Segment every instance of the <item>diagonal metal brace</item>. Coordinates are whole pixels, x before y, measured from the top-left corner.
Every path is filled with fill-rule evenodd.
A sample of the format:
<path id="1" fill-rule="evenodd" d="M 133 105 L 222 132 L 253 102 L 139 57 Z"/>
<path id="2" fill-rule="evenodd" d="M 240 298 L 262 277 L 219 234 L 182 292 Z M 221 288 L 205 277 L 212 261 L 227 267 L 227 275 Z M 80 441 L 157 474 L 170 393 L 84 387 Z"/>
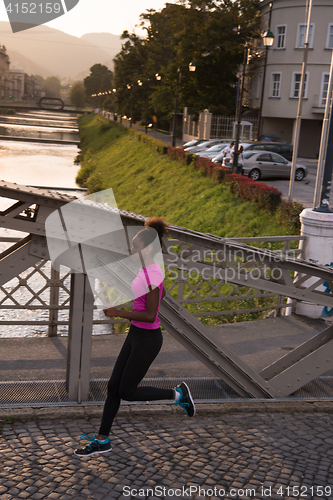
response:
<path id="1" fill-rule="evenodd" d="M 243 397 L 260 398 L 273 398 L 279 395 L 276 389 L 253 370 L 227 346 L 222 342 L 207 328 L 168 294 L 160 304 L 159 315 L 163 327 L 220 378 L 224 380 L 227 384 Z"/>

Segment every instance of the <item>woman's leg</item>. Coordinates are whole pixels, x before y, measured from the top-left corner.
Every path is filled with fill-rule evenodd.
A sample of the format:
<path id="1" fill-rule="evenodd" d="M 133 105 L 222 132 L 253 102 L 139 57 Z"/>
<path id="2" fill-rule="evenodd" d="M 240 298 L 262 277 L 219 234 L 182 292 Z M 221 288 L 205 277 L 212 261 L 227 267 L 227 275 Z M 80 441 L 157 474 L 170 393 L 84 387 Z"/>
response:
<path id="1" fill-rule="evenodd" d="M 122 374 L 119 390 L 120 398 L 129 401 L 173 400 L 175 396 L 174 389 L 166 389 L 151 387 L 138 387 L 161 348 L 163 341 L 162 333 L 160 331 L 145 335 L 143 330 L 143 333 L 133 335 L 131 339 L 131 351 L 127 362 Z"/>
<path id="2" fill-rule="evenodd" d="M 123 372 L 131 352 L 131 345 L 130 341 L 131 335 L 131 329 L 125 341 L 119 354 L 113 369 L 112 374 L 108 383 L 108 390 L 103 412 L 102 419 L 99 431 L 99 436 L 108 436 L 114 419 L 118 411 L 120 404 L 119 386 L 120 384 Z"/>

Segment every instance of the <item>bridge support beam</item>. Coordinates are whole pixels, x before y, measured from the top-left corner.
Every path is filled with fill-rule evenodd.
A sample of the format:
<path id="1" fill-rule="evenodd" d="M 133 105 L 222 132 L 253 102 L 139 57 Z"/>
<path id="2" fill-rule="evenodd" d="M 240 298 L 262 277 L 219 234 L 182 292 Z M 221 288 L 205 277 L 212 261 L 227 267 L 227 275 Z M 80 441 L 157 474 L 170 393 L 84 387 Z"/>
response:
<path id="1" fill-rule="evenodd" d="M 90 372 L 93 314 L 94 299 L 87 275 L 72 273 L 71 278 L 71 294 L 68 343 L 66 381 L 66 386 L 69 398 L 76 401 L 88 400 L 89 392 Z"/>

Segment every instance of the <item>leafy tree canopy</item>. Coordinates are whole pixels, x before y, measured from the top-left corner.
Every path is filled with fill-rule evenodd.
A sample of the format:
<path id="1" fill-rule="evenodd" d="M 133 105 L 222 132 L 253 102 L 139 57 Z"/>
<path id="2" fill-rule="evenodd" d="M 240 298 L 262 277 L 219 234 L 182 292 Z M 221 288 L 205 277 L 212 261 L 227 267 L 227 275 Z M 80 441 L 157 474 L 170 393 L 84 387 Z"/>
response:
<path id="1" fill-rule="evenodd" d="M 75 106 L 80 108 L 84 107 L 85 101 L 85 90 L 84 86 L 82 82 L 75 82 L 71 87 L 70 93 L 69 96 L 70 102 Z"/>
<path id="2" fill-rule="evenodd" d="M 59 98 L 60 96 L 61 84 L 60 79 L 54 76 L 50 76 L 52 77 L 47 77 L 42 84 L 44 88 L 46 93 L 46 97 L 48 97 Z"/>
<path id="3" fill-rule="evenodd" d="M 90 68 L 90 73 L 84 80 L 84 86 L 86 94 L 87 101 L 92 102 L 92 94 L 98 94 L 102 92 L 108 92 L 112 90 L 113 75 L 112 71 L 107 68 L 107 66 L 98 63 L 94 65 Z"/>
<path id="4" fill-rule="evenodd" d="M 124 114 L 129 114 L 129 107 L 132 106 L 134 114 L 145 116 L 147 95 L 150 115 L 155 114 L 170 120 L 174 109 L 177 74 L 179 78 L 178 101 L 178 110 L 187 105 L 192 113 L 199 112 L 207 108 L 214 113 L 223 114 L 233 114 L 235 110 L 236 87 L 237 77 L 243 58 L 245 44 L 260 36 L 259 0 L 180 0 L 174 4 L 167 3 L 161 11 L 149 10 L 141 15 L 141 25 L 147 32 L 145 37 L 141 38 L 125 31 L 122 36 L 124 42 L 121 50 L 114 60 L 115 66 L 114 82 L 117 89 L 118 111 L 120 103 Z M 188 65 L 192 60 L 196 66 L 196 72 L 189 72 Z M 157 73 L 162 77 L 158 83 L 154 77 Z M 140 89 L 137 83 L 138 79 L 144 83 Z"/>

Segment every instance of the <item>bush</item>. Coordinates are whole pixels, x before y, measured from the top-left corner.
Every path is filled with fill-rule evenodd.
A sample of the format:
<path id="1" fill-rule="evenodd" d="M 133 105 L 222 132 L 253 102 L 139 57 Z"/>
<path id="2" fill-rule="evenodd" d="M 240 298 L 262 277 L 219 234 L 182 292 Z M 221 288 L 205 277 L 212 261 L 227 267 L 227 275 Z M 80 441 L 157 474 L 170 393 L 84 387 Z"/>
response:
<path id="1" fill-rule="evenodd" d="M 185 153 L 184 149 L 173 147 L 171 147 L 171 146 L 167 148 L 167 154 L 170 159 L 178 161 L 183 164 L 187 164 L 187 158 L 185 157 Z"/>
<path id="2" fill-rule="evenodd" d="M 277 217 L 280 223 L 284 223 L 288 220 L 288 224 L 297 232 L 300 232 L 301 224 L 299 215 L 304 209 L 304 205 L 294 202 L 281 202 L 277 210 Z"/>
<path id="3" fill-rule="evenodd" d="M 214 169 L 213 167 L 212 178 L 216 183 L 220 183 L 224 182 L 229 171 L 227 168 L 218 166 L 214 166 L 216 167 Z"/>
<path id="4" fill-rule="evenodd" d="M 233 174 L 229 174 L 231 192 L 241 197 L 243 200 L 256 202 L 260 208 L 264 208 L 273 214 L 281 202 L 281 192 L 274 188 L 262 183 L 259 183 L 241 175 Z"/>
<path id="5" fill-rule="evenodd" d="M 127 128 L 128 133 L 132 135 L 138 139 L 138 140 L 147 145 L 157 152 L 161 154 L 166 154 L 166 148 L 162 142 L 156 139 L 151 137 L 148 135 L 138 131 L 132 128 Z M 122 127 L 121 123 L 116 126 Z"/>
<path id="6" fill-rule="evenodd" d="M 87 190 L 87 194 L 90 194 L 104 190 L 105 188 L 102 175 L 100 172 L 93 172 L 88 178 L 85 183 Z"/>

